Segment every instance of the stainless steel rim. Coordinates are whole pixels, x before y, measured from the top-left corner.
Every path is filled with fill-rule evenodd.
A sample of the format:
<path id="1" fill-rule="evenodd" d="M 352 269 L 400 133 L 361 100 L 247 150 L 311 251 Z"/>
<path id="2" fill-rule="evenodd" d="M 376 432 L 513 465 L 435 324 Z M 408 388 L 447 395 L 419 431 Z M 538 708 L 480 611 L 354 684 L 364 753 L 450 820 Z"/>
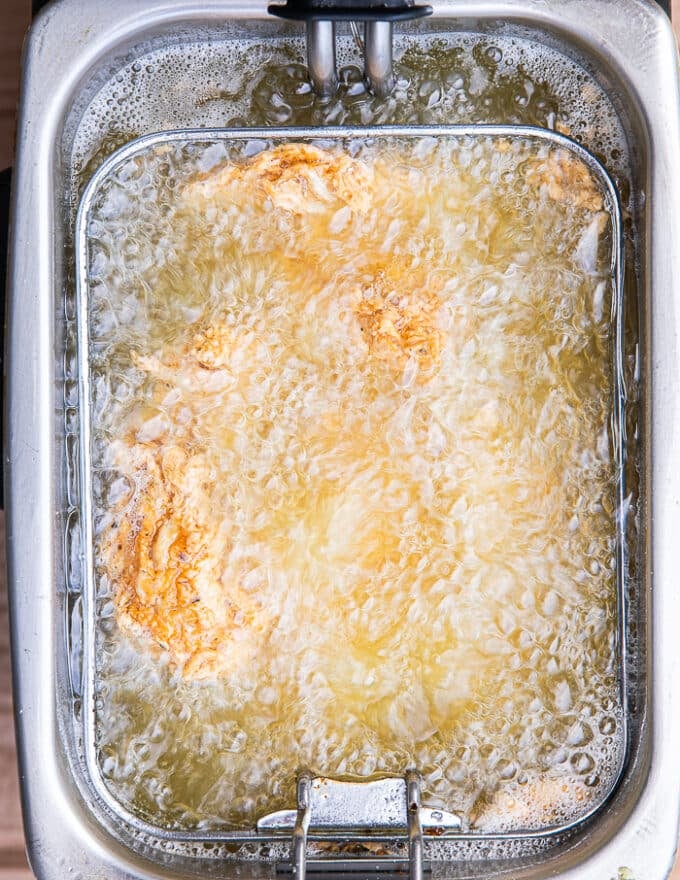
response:
<path id="1" fill-rule="evenodd" d="M 479 124 L 469 125 L 353 127 L 319 128 L 186 129 L 156 133 L 135 139 L 117 150 L 102 163 L 85 188 L 77 213 L 75 234 L 77 299 L 80 434 L 79 450 L 84 563 L 83 608 L 83 683 L 84 751 L 89 777 L 95 793 L 115 816 L 137 831 L 164 840 L 191 843 L 242 843 L 282 841 L 288 835 L 279 833 L 169 830 L 142 820 L 121 805 L 107 789 L 96 755 L 95 677 L 96 673 L 95 579 L 92 511 L 90 388 L 89 379 L 88 276 L 87 230 L 90 211 L 100 184 L 115 167 L 143 151 L 156 145 L 183 142 L 309 140 L 332 142 L 353 139 L 367 141 L 394 138 L 476 138 L 485 137 L 534 139 L 568 150 L 586 164 L 603 186 L 612 220 L 612 277 L 613 375 L 614 400 L 612 418 L 614 454 L 617 475 L 616 574 L 619 684 L 624 742 L 620 764 L 606 793 L 597 804 L 573 822 L 534 831 L 499 833 L 453 832 L 437 839 L 473 841 L 518 841 L 556 837 L 576 829 L 600 811 L 613 796 L 625 769 L 629 752 L 626 577 L 627 573 L 625 464 L 626 460 L 624 354 L 624 264 L 622 214 L 617 188 L 601 162 L 579 143 L 560 133 L 532 126 Z M 393 841 L 406 835 L 344 831 L 336 836 L 309 831 L 308 840 L 354 840 Z"/>

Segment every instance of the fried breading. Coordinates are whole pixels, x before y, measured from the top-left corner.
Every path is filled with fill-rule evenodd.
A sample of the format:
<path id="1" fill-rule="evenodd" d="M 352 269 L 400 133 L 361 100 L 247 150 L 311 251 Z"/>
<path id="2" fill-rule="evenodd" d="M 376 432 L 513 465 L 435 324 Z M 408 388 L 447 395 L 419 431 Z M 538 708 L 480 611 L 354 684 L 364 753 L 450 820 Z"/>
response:
<path id="1" fill-rule="evenodd" d="M 431 282 L 417 278 L 399 261 L 395 261 L 392 265 L 379 270 L 370 281 L 363 284 L 355 299 L 354 311 L 358 319 L 365 341 L 372 356 L 386 362 L 399 369 L 403 369 L 410 360 L 417 362 L 421 374 L 428 375 L 439 365 L 444 336 L 438 317 L 442 303 L 435 291 L 428 286 Z"/>
<path id="2" fill-rule="evenodd" d="M 191 455 L 177 445 L 162 447 L 129 442 L 118 444 L 117 458 L 138 483 L 135 507 L 112 524 L 102 543 L 102 551 L 116 586 L 115 600 L 119 626 L 153 642 L 161 650 L 166 651 L 172 666 L 181 668 L 185 677 L 196 679 L 226 672 L 244 660 L 248 648 L 242 637 L 266 629 L 267 622 L 261 608 L 239 585 L 226 563 L 230 525 L 228 518 L 214 513 L 209 490 L 214 480 L 204 456 L 197 454 Z"/>
<path id="3" fill-rule="evenodd" d="M 296 214 L 321 212 L 343 203 L 359 213 L 366 212 L 370 206 L 373 177 L 371 169 L 367 165 L 344 154 L 326 151 L 311 145 L 299 143 L 287 143 L 262 152 L 243 164 L 230 164 L 191 183 L 185 188 L 183 195 L 185 202 L 200 207 L 230 195 L 234 187 L 247 187 L 249 191 L 270 200 L 276 208 Z"/>
<path id="4" fill-rule="evenodd" d="M 603 197 L 591 172 L 585 163 L 565 149 L 553 149 L 546 158 L 532 162 L 527 177 L 528 183 L 544 188 L 548 195 L 554 200 L 592 211 L 601 211 L 603 207 Z"/>

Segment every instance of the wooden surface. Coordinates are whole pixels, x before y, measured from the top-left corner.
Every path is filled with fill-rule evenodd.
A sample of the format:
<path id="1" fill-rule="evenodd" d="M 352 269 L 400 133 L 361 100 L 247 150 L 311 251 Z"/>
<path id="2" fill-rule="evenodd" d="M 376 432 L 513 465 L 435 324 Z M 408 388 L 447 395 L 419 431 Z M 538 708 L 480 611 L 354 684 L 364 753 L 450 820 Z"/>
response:
<path id="1" fill-rule="evenodd" d="M 0 880 L 31 880 L 33 875 L 28 868 L 24 852 L 15 752 L 10 677 L 9 640 L 7 621 L 7 603 L 5 577 L 4 528 L 4 515 L 0 514 Z M 21 48 L 23 37 L 30 19 L 31 0 L 0 0 L 0 171 L 12 164 Z"/>
<path id="2" fill-rule="evenodd" d="M 7 622 L 7 606 L 4 570 L 4 517 L 0 513 L 0 880 L 29 880 L 33 876 L 26 865 L 21 824 L 15 754 L 10 682 L 9 646 Z M 11 162 L 14 137 L 14 124 L 19 71 L 19 58 L 22 38 L 29 20 L 30 3 L 26 0 L 0 0 L 0 169 L 7 167 Z M 680 37 L 680 0 L 671 0 L 677 33 Z M 670 880 L 680 880 L 680 859 L 671 876 Z"/>
<path id="3" fill-rule="evenodd" d="M 5 576 L 4 529 L 4 515 L 0 514 L 0 880 L 28 880 L 34 876 L 28 868 L 24 852 L 16 763 L 10 679 L 9 636 L 7 622 L 7 602 Z M 26 0 L 0 0 L 0 170 L 9 166 L 12 160 L 21 45 L 30 15 L 30 2 Z"/>

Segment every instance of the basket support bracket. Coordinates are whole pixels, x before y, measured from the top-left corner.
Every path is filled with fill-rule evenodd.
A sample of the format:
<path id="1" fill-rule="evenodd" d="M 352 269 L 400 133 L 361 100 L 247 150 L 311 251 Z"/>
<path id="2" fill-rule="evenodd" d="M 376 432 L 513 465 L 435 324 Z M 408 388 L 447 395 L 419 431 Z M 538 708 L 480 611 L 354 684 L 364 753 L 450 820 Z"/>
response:
<path id="1" fill-rule="evenodd" d="M 385 874 L 409 874 L 409 880 L 421 880 L 429 869 L 424 860 L 424 839 L 428 833 L 438 837 L 462 833 L 462 820 L 458 814 L 421 806 L 421 779 L 416 770 L 409 770 L 404 777 L 393 777 L 363 782 L 351 782 L 314 776 L 308 772 L 299 773 L 297 784 L 297 809 L 280 811 L 263 817 L 257 824 L 258 833 L 292 833 L 291 861 L 278 866 L 281 871 L 292 872 L 296 880 L 305 880 L 308 874 L 320 872 L 347 873 L 370 870 Z M 366 849 L 370 857 L 325 856 L 316 858 L 307 856 L 309 841 L 338 845 L 339 853 L 346 853 L 348 848 Z M 406 839 L 407 857 L 399 853 L 400 842 Z"/>

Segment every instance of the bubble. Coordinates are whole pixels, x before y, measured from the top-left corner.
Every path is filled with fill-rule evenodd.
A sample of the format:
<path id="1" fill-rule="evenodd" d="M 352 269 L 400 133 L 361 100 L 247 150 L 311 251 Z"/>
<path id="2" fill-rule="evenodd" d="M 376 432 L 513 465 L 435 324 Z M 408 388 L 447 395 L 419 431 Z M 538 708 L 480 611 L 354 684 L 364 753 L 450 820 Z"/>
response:
<path id="1" fill-rule="evenodd" d="M 115 757 L 111 756 L 107 756 L 102 760 L 101 765 L 102 772 L 105 778 L 111 778 L 115 777 L 117 769 L 117 762 Z"/>
<path id="2" fill-rule="evenodd" d="M 578 721 L 573 724 L 569 730 L 566 741 L 569 746 L 582 746 L 592 741 L 593 737 L 593 732 L 589 725 L 582 721 Z"/>
<path id="3" fill-rule="evenodd" d="M 595 762 L 593 758 L 590 754 L 582 752 L 576 752 L 570 759 L 570 763 L 575 772 L 580 775 L 589 774 L 591 773 L 595 766 Z"/>
<path id="4" fill-rule="evenodd" d="M 445 81 L 447 86 L 454 90 L 459 90 L 463 89 L 465 85 L 465 81 L 462 75 L 454 71 L 448 72 L 445 77 Z"/>
<path id="5" fill-rule="evenodd" d="M 600 721 L 599 726 L 599 730 L 602 735 L 607 736 L 611 736 L 615 732 L 617 727 L 616 721 L 612 716 L 607 716 Z"/>
<path id="6" fill-rule="evenodd" d="M 496 768 L 501 779 L 506 780 L 511 780 L 517 775 L 517 764 L 513 761 L 502 761 Z"/>

